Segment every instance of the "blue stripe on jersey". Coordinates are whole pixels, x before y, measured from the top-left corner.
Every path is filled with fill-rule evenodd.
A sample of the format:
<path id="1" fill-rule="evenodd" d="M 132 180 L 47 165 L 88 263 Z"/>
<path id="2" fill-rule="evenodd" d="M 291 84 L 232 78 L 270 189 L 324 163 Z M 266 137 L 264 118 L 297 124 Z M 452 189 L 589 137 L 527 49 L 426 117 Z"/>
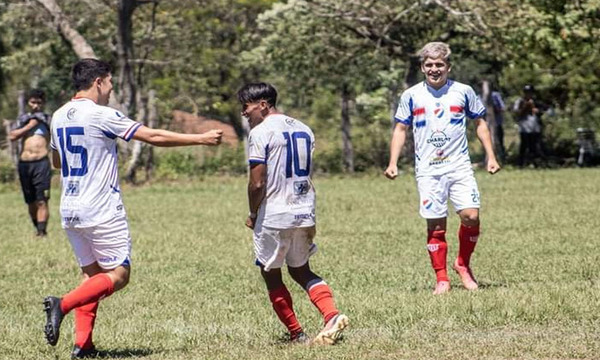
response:
<path id="1" fill-rule="evenodd" d="M 141 123 L 137 123 L 131 127 L 125 134 L 124 140 L 129 142 L 135 133 L 142 125 Z"/>
<path id="2" fill-rule="evenodd" d="M 462 118 L 453 118 L 450 120 L 450 124 L 452 125 L 456 125 L 461 124 L 463 123 L 464 117 L 460 117 Z"/>
<path id="3" fill-rule="evenodd" d="M 479 113 L 475 113 L 471 111 L 469 105 L 469 101 L 467 96 L 465 93 L 465 112 L 467 116 L 471 119 L 475 119 L 483 117 L 485 117 L 486 113 L 486 110 L 484 109 Z"/>
<path id="4" fill-rule="evenodd" d="M 269 155 L 269 145 L 267 144 L 265 148 L 265 159 L 268 159 Z"/>
<path id="5" fill-rule="evenodd" d="M 264 267 L 264 265 L 257 259 L 255 259 L 255 265 L 260 267 Z"/>
<path id="6" fill-rule="evenodd" d="M 426 125 L 426 120 L 423 120 L 415 122 L 415 126 L 416 128 L 425 127 Z"/>
<path id="7" fill-rule="evenodd" d="M 250 159 L 248 160 L 249 164 L 266 164 L 266 160 L 252 159 Z"/>
<path id="8" fill-rule="evenodd" d="M 114 139 L 118 136 L 116 135 L 104 130 L 102 130 L 102 133 L 106 136 L 111 139 Z"/>
<path id="9" fill-rule="evenodd" d="M 395 121 L 398 123 L 401 123 L 405 125 L 410 125 L 411 122 L 410 119 L 400 119 L 395 117 Z"/>

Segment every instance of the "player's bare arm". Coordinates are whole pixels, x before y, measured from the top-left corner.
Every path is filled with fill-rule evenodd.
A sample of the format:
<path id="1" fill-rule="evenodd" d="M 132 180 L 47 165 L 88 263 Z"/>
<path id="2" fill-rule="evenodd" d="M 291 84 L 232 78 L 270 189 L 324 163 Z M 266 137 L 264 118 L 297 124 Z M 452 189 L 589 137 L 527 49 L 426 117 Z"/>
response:
<path id="1" fill-rule="evenodd" d="M 246 222 L 246 226 L 254 230 L 255 223 L 260 205 L 265 197 L 266 183 L 267 168 L 266 164 L 250 164 L 250 174 L 248 186 L 249 214 Z"/>
<path id="2" fill-rule="evenodd" d="M 476 132 L 477 136 L 485 150 L 488 159 L 487 162 L 487 170 L 490 174 L 494 174 L 499 171 L 501 168 L 496 159 L 492 144 L 491 137 L 487 123 L 484 119 L 478 118 L 476 121 Z"/>
<path id="3" fill-rule="evenodd" d="M 404 124 L 400 123 L 396 123 L 393 133 L 391 142 L 390 147 L 390 159 L 389 164 L 387 168 L 384 173 L 387 178 L 392 180 L 396 178 L 398 174 L 398 168 L 397 164 L 403 147 L 405 142 L 406 137 L 406 133 L 408 126 Z"/>
<path id="4" fill-rule="evenodd" d="M 161 129 L 154 129 L 144 126 L 142 126 L 134 133 L 133 138 L 156 146 L 164 147 L 168 147 L 192 145 L 201 145 L 212 146 L 219 145 L 221 142 L 223 131 L 221 130 L 213 130 L 200 134 L 183 134 Z"/>
<path id="5" fill-rule="evenodd" d="M 17 129 L 14 130 L 9 133 L 9 138 L 11 141 L 15 141 L 25 136 L 27 133 L 29 131 L 40 124 L 39 120 L 35 119 L 31 119 L 23 128 Z"/>

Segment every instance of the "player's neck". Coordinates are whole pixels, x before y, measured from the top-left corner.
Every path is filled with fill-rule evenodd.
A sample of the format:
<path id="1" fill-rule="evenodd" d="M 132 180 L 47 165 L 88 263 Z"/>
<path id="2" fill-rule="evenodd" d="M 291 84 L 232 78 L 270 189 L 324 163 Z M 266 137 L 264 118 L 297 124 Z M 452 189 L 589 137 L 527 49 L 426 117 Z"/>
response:
<path id="1" fill-rule="evenodd" d="M 99 96 L 98 96 L 97 92 L 89 90 L 84 90 L 77 92 L 73 98 L 74 99 L 88 99 L 93 101 L 96 103 L 98 103 Z"/>

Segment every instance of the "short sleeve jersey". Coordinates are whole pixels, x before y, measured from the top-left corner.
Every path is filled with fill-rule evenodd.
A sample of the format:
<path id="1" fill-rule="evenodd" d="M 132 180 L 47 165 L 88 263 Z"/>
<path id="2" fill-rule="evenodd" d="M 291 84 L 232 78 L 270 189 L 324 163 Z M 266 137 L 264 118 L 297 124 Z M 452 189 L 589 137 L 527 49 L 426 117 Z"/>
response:
<path id="1" fill-rule="evenodd" d="M 116 217 L 125 215 L 119 184 L 117 154 L 117 137 L 129 141 L 142 124 L 129 119 L 121 113 L 109 107 L 99 105 L 87 98 L 75 98 L 54 112 L 51 127 L 51 148 L 59 153 L 61 161 L 61 181 L 62 185 L 60 209 L 63 228 L 83 228 L 97 225 Z"/>
<path id="2" fill-rule="evenodd" d="M 416 176 L 433 176 L 442 175 L 454 171 L 467 170 L 471 168 L 466 132 L 466 124 L 468 119 L 485 118 L 486 109 L 470 86 L 449 80 L 444 86 L 437 90 L 431 87 L 424 81 L 403 92 L 395 116 L 395 120 L 406 125 L 412 125 L 415 147 L 415 170 Z"/>
<path id="3" fill-rule="evenodd" d="M 248 142 L 248 155 L 250 164 L 266 164 L 267 169 L 266 194 L 260 206 L 257 220 L 267 227 L 278 229 L 285 229 L 301 227 L 307 227 L 315 225 L 315 190 L 311 179 L 312 165 L 312 158 L 315 141 L 313 133 L 309 127 L 295 119 L 281 114 L 269 115 L 265 120 L 250 131 Z"/>

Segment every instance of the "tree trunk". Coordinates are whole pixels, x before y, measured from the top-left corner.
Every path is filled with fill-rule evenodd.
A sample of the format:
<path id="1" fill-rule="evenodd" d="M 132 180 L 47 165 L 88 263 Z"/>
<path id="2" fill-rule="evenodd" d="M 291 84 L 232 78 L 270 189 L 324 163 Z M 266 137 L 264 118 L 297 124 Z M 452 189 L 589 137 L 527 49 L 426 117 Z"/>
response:
<path id="1" fill-rule="evenodd" d="M 143 143 L 137 140 L 133 140 L 132 143 L 133 143 L 130 158 L 126 169 L 123 177 L 125 181 L 131 183 L 135 183 L 136 179 L 136 172 L 141 160 L 141 158 L 143 147 Z M 146 105 L 147 99 L 143 99 L 139 91 L 136 99 L 138 112 L 138 119 L 139 119 L 146 123 Z"/>
<path id="2" fill-rule="evenodd" d="M 79 58 L 96 58 L 95 52 L 82 35 L 77 30 L 72 27 L 55 0 L 37 0 L 51 15 L 53 19 L 53 23 L 60 35 L 69 43 L 70 43 L 73 50 Z"/>
<path id="3" fill-rule="evenodd" d="M 349 106 L 351 98 L 350 96 L 350 92 L 347 85 L 345 83 L 342 87 L 341 102 L 341 127 L 343 146 L 343 157 L 344 167 L 347 172 L 352 173 L 354 172 L 354 154 L 352 141 L 351 136 L 351 127 Z"/>
<path id="4" fill-rule="evenodd" d="M 134 58 L 132 30 L 132 16 L 137 6 L 137 0 L 120 0 L 118 10 L 118 25 L 117 48 L 118 78 L 118 88 L 120 89 L 119 100 L 129 117 L 136 117 L 136 104 L 137 102 L 135 77 L 134 70 L 129 61 Z"/>

